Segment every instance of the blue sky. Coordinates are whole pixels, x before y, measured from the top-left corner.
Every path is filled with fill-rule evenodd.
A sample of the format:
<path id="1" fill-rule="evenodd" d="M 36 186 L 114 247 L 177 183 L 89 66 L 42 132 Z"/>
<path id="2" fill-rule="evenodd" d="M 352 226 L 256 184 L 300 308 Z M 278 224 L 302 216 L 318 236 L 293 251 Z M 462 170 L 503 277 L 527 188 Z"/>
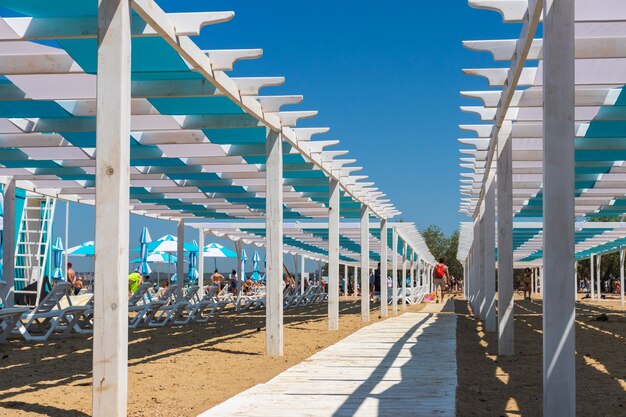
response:
<path id="1" fill-rule="evenodd" d="M 327 126 L 332 128 L 325 138 L 341 140 L 341 146 L 365 168 L 363 172 L 385 192 L 403 213 L 399 218 L 417 223 L 419 229 L 431 224 L 439 225 L 448 234 L 465 218 L 458 213 L 459 197 L 458 138 L 467 135 L 458 129 L 458 124 L 479 122 L 474 116 L 461 114 L 460 104 L 473 104 L 459 97 L 459 90 L 487 89 L 484 80 L 462 75 L 461 68 L 496 66 L 489 55 L 463 50 L 461 40 L 518 38 L 519 25 L 503 25 L 499 13 L 470 9 L 465 1 L 341 1 L 319 0 L 312 2 L 277 0 L 270 2 L 235 0 L 190 1 L 158 0 L 166 11 L 234 10 L 236 14 L 231 22 L 204 28 L 197 42 L 205 49 L 234 48 L 264 48 L 264 56 L 259 60 L 239 62 L 232 76 L 286 76 L 286 85 L 264 89 L 263 94 L 303 94 L 305 102 L 292 109 L 319 110 L 319 117 L 305 121 L 300 126 Z M 93 208 L 72 205 L 69 245 L 93 238 Z M 149 225 L 153 238 L 175 231 L 175 223 L 131 217 L 131 242 L 134 247 L 142 225 Z M 55 224 L 60 235 L 64 227 L 63 204 L 60 203 Z"/>
<path id="2" fill-rule="evenodd" d="M 458 138 L 467 135 L 456 128 L 459 123 L 478 122 L 474 116 L 461 114 L 458 107 L 464 102 L 458 92 L 463 89 L 485 89 L 488 85 L 481 79 L 462 75 L 461 68 L 494 65 L 489 55 L 463 50 L 462 39 L 488 39 L 519 36 L 519 25 L 503 25 L 499 13 L 471 9 L 465 1 L 332 1 L 298 2 L 281 0 L 269 2 L 247 1 L 188 1 L 183 7 L 178 0 L 162 0 L 158 2 L 168 11 L 197 10 L 210 4 L 212 10 L 234 10 L 235 18 L 229 23 L 205 27 L 198 43 L 204 48 L 264 48 L 264 56 L 260 60 L 240 62 L 235 69 L 235 75 L 286 75 L 285 86 L 265 89 L 263 94 L 304 94 L 304 102 L 296 108 L 319 110 L 319 116 L 300 124 L 332 127 L 326 137 L 341 139 L 341 146 L 365 168 L 363 172 L 385 192 L 403 213 L 399 218 L 417 223 L 420 229 L 435 223 L 448 233 L 453 232 L 464 217 L 458 214 L 459 198 Z"/>

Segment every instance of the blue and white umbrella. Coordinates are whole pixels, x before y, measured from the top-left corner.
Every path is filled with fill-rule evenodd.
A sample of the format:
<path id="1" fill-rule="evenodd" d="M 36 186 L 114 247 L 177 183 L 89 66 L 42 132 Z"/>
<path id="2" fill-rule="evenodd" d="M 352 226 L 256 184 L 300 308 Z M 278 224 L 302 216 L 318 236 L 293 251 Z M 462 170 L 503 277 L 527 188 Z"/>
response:
<path id="1" fill-rule="evenodd" d="M 245 249 L 242 249 L 241 260 L 241 272 L 242 276 L 237 278 L 242 281 L 245 281 L 245 268 L 247 259 L 247 255 Z"/>
<path id="2" fill-rule="evenodd" d="M 95 246 L 94 241 L 88 241 L 81 244 L 68 249 L 67 250 L 67 254 L 73 256 L 95 256 Z"/>
<path id="3" fill-rule="evenodd" d="M 210 243 L 204 247 L 203 256 L 205 257 L 214 258 L 215 262 L 215 267 L 217 270 L 217 258 L 236 258 L 237 254 L 233 251 L 224 247 L 217 243 Z"/>
<path id="4" fill-rule="evenodd" d="M 62 241 L 60 237 L 58 237 L 55 243 L 52 248 L 54 264 L 54 270 L 52 276 L 53 280 L 59 281 L 64 279 L 64 272 L 61 266 L 62 264 L 62 258 L 64 249 Z"/>
<path id="5" fill-rule="evenodd" d="M 254 270 L 252 274 L 251 279 L 255 281 L 261 281 L 262 278 L 259 272 L 259 269 L 260 257 L 257 250 L 256 252 L 256 249 L 252 257 L 253 267 Z"/>
<path id="6" fill-rule="evenodd" d="M 165 235 L 158 239 L 147 244 L 147 250 L 150 252 L 159 252 L 176 253 L 178 249 L 177 244 L 177 237 L 172 235 Z M 195 247 L 190 243 L 184 241 L 184 251 L 192 251 L 197 250 L 197 246 Z M 133 252 L 141 252 L 141 246 L 132 249 Z"/>
<path id="7" fill-rule="evenodd" d="M 151 269 L 147 262 L 148 254 L 148 244 L 152 242 L 148 229 L 144 226 L 141 233 L 139 241 L 140 243 L 140 255 L 141 261 L 139 266 L 138 271 L 141 275 L 146 276 L 151 273 Z"/>
<path id="8" fill-rule="evenodd" d="M 176 256 L 168 253 L 154 252 L 148 255 L 146 262 L 150 263 L 165 264 L 170 264 L 168 263 L 176 264 L 177 260 Z M 134 264 L 138 264 L 142 262 L 141 257 L 137 257 L 130 262 Z"/>
<path id="9" fill-rule="evenodd" d="M 189 251 L 189 265 L 188 276 L 190 284 L 195 284 L 199 276 L 198 269 L 197 271 L 197 266 L 198 252 L 193 251 Z M 194 239 L 193 245 L 197 247 L 197 243 Z"/>

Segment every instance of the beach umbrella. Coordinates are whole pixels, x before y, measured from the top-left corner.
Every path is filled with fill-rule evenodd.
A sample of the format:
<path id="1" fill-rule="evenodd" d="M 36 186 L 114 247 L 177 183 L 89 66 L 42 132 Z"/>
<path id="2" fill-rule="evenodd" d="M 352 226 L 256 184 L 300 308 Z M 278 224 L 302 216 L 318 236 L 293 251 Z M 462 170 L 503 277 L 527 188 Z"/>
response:
<path id="1" fill-rule="evenodd" d="M 64 250 L 62 241 L 60 237 L 58 237 L 55 243 L 52 248 L 53 257 L 54 265 L 54 271 L 52 275 L 52 279 L 58 281 L 63 280 L 64 276 L 63 268 L 61 267 L 62 263 L 62 255 Z"/>
<path id="2" fill-rule="evenodd" d="M 245 281 L 245 266 L 247 259 L 247 255 L 245 249 L 242 249 L 241 260 L 241 272 L 242 276 L 238 278 L 240 279 L 238 280 Z"/>
<path id="3" fill-rule="evenodd" d="M 158 239 L 147 244 L 147 250 L 150 252 L 161 252 L 176 253 L 178 249 L 177 246 L 177 237 L 172 235 L 165 235 Z M 190 243 L 184 241 L 184 251 L 197 251 L 197 246 L 195 247 Z M 132 249 L 133 252 L 141 252 L 141 246 Z"/>
<path id="4" fill-rule="evenodd" d="M 152 263 L 163 264 L 167 264 L 171 263 L 176 264 L 177 260 L 176 256 L 168 253 L 154 252 L 148 255 L 145 262 Z M 142 262 L 141 257 L 137 257 L 130 262 L 133 263 L 138 264 Z"/>
<path id="5" fill-rule="evenodd" d="M 147 246 L 152 241 L 147 227 L 144 226 L 141 233 L 139 241 L 140 245 L 140 255 L 141 261 L 139 266 L 138 271 L 141 275 L 146 276 L 150 274 L 151 270 L 149 266 L 147 261 L 148 255 L 148 250 Z"/>
<path id="6" fill-rule="evenodd" d="M 95 256 L 95 248 L 94 241 L 88 241 L 81 244 L 68 249 L 67 250 L 67 254 L 73 256 Z"/>
<path id="7" fill-rule="evenodd" d="M 217 258 L 236 258 L 237 254 L 233 251 L 222 246 L 222 245 L 215 243 L 210 243 L 204 247 L 204 257 L 215 258 L 215 267 L 217 270 Z"/>
<path id="8" fill-rule="evenodd" d="M 255 251 L 252 258 L 253 266 L 253 270 L 254 268 L 251 278 L 255 281 L 259 281 L 262 279 L 259 270 L 260 257 L 258 253 L 259 252 L 255 250 Z"/>
<path id="9" fill-rule="evenodd" d="M 198 273 L 197 266 L 198 252 L 193 251 L 189 251 L 189 269 L 188 274 L 189 282 L 194 285 L 197 281 L 199 275 Z M 196 241 L 194 239 L 193 244 L 193 245 L 198 246 Z"/>

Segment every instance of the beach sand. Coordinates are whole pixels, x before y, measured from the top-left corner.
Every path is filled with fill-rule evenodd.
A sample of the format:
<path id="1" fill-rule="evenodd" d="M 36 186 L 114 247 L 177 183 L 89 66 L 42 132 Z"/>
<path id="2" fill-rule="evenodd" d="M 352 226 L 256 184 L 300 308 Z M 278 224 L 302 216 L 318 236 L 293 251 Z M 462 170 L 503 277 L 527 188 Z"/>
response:
<path id="1" fill-rule="evenodd" d="M 457 394 L 457 416 L 467 417 L 498 416 L 542 416 L 542 330 L 541 301 L 527 301 L 517 300 L 516 305 L 515 334 L 516 356 L 497 358 L 497 333 L 485 334 L 481 322 L 468 315 L 467 304 L 463 301 L 455 302 L 458 315 L 457 338 L 458 383 Z M 576 348 L 577 416 L 626 417 L 626 314 L 616 301 L 586 302 L 577 304 Z M 602 312 L 608 315 L 608 321 L 595 321 Z"/>
<path id="2" fill-rule="evenodd" d="M 131 330 L 129 336 L 129 416 L 194 416 L 254 385 L 265 382 L 281 372 L 363 327 L 360 316 L 360 300 L 348 299 L 340 303 L 340 331 L 327 332 L 327 305 L 285 310 L 284 357 L 272 358 L 265 356 L 264 311 L 240 313 L 225 312 L 217 322 L 204 325 L 173 326 L 168 328 Z M 35 344 L 14 340 L 0 345 L 0 416 L 46 416 L 81 417 L 91 415 L 91 338 L 78 337 Z M 373 305 L 372 322 L 379 321 L 377 306 Z M 413 306 L 408 311 L 418 311 L 422 306 Z"/>

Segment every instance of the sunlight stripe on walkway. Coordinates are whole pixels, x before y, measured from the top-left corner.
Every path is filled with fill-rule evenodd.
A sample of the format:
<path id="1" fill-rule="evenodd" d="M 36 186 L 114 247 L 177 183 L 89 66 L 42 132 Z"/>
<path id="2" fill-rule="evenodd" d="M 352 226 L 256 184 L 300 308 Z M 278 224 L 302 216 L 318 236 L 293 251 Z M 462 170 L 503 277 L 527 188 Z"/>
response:
<path id="1" fill-rule="evenodd" d="M 200 417 L 233 416 L 259 417 L 298 416 L 368 417 L 389 416 L 455 416 L 456 372 L 456 314 L 405 313 L 401 316 L 373 324 L 356 332 L 338 343 L 319 352 L 303 362 L 285 371 L 266 383 L 251 388 L 200 415 Z"/>

